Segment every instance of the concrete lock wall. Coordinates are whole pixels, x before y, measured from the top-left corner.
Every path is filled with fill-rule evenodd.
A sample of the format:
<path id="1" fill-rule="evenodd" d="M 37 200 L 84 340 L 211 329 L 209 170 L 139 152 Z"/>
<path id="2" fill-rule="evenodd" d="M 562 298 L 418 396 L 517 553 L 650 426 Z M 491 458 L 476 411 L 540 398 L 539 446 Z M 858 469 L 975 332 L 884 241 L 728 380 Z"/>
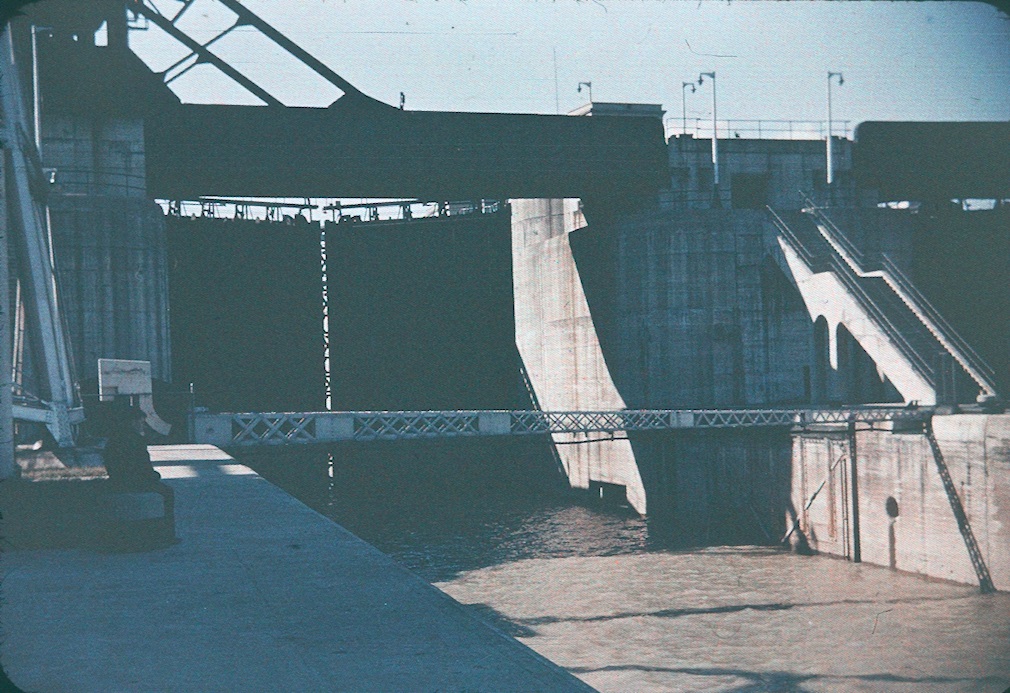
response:
<path id="1" fill-rule="evenodd" d="M 553 411 L 622 409 L 625 405 L 610 376 L 569 241 L 569 232 L 586 225 L 577 200 L 521 199 L 512 201 L 513 280 L 517 346 L 540 408 Z M 640 514 L 646 511 L 645 492 L 631 446 L 627 440 L 587 441 L 600 436 L 558 435 L 553 438 L 572 487 L 588 489 L 592 481 L 625 486 L 628 501 Z"/>
<path id="2" fill-rule="evenodd" d="M 756 210 L 653 210 L 614 222 L 616 275 L 613 371 L 622 393 L 638 407 L 723 407 L 804 402 L 809 400 L 809 377 L 803 369 L 812 365 L 812 326 L 794 289 L 770 255 L 776 250 L 766 245 L 767 215 Z"/>
<path id="3" fill-rule="evenodd" d="M 856 505 L 859 517 L 858 540 L 862 561 L 915 573 L 971 584 L 978 581 L 940 478 L 928 441 L 921 432 L 894 432 L 882 430 L 859 430 L 856 435 Z M 984 558 L 997 589 L 1010 589 L 1010 415 L 963 414 L 933 417 L 934 432 Z M 853 489 L 846 437 L 843 433 L 803 433 L 793 437 L 792 507 L 801 515 L 800 529 L 812 548 L 825 554 L 852 557 L 854 549 Z M 826 482 L 807 511 L 802 510 L 821 482 Z M 830 464 L 841 459 L 832 474 L 827 472 Z"/>
<path id="4" fill-rule="evenodd" d="M 151 360 L 153 377 L 167 381 L 172 379 L 169 336 L 168 273 L 165 245 L 165 227 L 161 208 L 145 199 L 93 196 L 51 196 L 50 200 L 54 250 L 61 304 L 67 323 L 73 359 L 79 375 L 84 380 L 97 378 L 97 359 L 102 358 Z"/>
<path id="5" fill-rule="evenodd" d="M 49 114 L 43 119 L 43 166 L 56 170 L 49 196 L 54 254 L 61 305 L 69 331 L 69 340 L 78 377 L 83 380 L 97 379 L 97 358 L 151 360 L 154 378 L 171 381 L 171 363 L 169 329 L 168 274 L 164 218 L 160 207 L 146 198 L 143 124 L 139 118 L 107 118 Z"/>
<path id="6" fill-rule="evenodd" d="M 816 352 L 815 325 L 789 273 L 766 212 L 752 209 L 672 209 L 646 204 L 628 213 L 594 208 L 589 226 L 577 200 L 517 200 L 513 206 L 513 262 L 517 344 L 542 409 L 672 408 L 792 405 L 826 401 L 844 391 L 846 402 L 879 401 L 871 388 L 835 387 L 829 392 L 819 380 L 855 381 L 850 368 L 819 368 L 828 355 Z M 583 489 L 595 481 L 623 484 L 647 474 L 655 460 L 641 458 L 640 448 L 625 449 L 622 442 L 565 445 L 560 449 L 572 485 Z M 866 210 L 867 228 L 876 228 L 880 210 Z M 862 232 L 859 214 L 850 217 L 856 235 Z M 876 241 L 900 248 L 901 234 L 893 241 Z"/>

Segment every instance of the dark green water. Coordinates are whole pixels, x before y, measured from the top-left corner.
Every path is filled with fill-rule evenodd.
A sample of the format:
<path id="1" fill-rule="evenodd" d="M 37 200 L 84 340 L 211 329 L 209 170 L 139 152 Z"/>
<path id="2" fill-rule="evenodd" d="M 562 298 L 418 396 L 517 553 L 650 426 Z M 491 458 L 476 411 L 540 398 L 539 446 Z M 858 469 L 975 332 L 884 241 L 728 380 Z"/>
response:
<path id="1" fill-rule="evenodd" d="M 245 460 L 262 475 L 432 582 L 447 579 L 460 572 L 530 558 L 618 555 L 648 551 L 661 545 L 651 538 L 648 522 L 626 507 L 606 507 L 564 488 L 559 482 L 550 456 L 537 441 L 456 440 L 348 444 L 327 451 L 255 455 Z"/>

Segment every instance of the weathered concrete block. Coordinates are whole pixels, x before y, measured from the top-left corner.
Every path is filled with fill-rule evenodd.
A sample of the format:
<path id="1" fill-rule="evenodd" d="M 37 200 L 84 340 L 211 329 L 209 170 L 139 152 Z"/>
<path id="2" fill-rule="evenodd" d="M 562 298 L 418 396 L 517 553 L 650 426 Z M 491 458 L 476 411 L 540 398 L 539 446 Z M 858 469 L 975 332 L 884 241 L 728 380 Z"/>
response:
<path id="1" fill-rule="evenodd" d="M 164 498 L 159 494 L 151 492 L 119 492 L 106 494 L 101 500 L 102 506 L 106 514 L 106 519 L 118 522 L 130 522 L 157 519 L 165 516 Z"/>
<path id="2" fill-rule="evenodd" d="M 354 431 L 353 424 L 354 416 L 349 414 L 325 414 L 316 417 L 315 422 L 315 427 L 316 437 L 320 440 L 349 440 L 353 438 Z"/>
<path id="3" fill-rule="evenodd" d="M 194 418 L 194 443 L 206 444 L 218 446 L 228 446 L 232 440 L 232 417 L 226 414 L 197 413 Z"/>

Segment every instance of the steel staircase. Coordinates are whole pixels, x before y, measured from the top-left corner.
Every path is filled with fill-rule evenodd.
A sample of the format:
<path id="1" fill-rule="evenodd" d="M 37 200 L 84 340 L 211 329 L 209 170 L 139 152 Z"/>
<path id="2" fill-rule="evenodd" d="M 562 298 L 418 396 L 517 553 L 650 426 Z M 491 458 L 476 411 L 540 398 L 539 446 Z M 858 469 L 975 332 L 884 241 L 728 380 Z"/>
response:
<path id="1" fill-rule="evenodd" d="M 870 256 L 864 255 L 831 219 L 826 210 L 813 204 L 809 197 L 804 196 L 808 206 L 802 211 L 812 218 L 820 235 L 856 277 L 868 285 L 876 284 L 871 296 L 888 310 L 888 316 L 905 329 L 914 346 L 926 348 L 920 352 L 934 372 L 932 380 L 938 392 L 938 401 L 957 402 L 956 396 L 962 382 L 976 385 L 982 398 L 993 398 L 997 395 L 994 371 L 940 314 L 885 252 Z"/>
<path id="2" fill-rule="evenodd" d="M 976 385 L 982 395 L 996 396 L 992 371 L 944 320 L 886 255 L 882 255 L 873 267 L 820 208 L 811 207 L 801 212 L 778 213 L 769 207 L 768 211 L 782 238 L 814 273 L 831 272 L 841 283 L 908 362 L 935 390 L 938 402 L 955 403 Z"/>

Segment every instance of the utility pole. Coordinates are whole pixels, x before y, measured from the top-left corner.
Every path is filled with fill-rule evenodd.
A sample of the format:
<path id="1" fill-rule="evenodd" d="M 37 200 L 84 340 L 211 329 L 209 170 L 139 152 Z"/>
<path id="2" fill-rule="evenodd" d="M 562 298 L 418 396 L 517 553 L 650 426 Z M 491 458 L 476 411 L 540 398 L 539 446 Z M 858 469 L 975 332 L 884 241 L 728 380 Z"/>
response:
<path id="1" fill-rule="evenodd" d="M 716 73 L 713 71 L 699 74 L 698 85 L 702 85 L 706 76 L 711 78 L 713 90 L 712 93 L 712 157 L 714 181 L 714 192 L 718 201 L 718 191 L 720 180 L 719 173 L 717 124 Z"/>
<path id="2" fill-rule="evenodd" d="M 3 150 L 0 154 L 0 479 L 10 479 L 17 475 L 16 463 L 14 451 L 12 359 L 12 309 L 9 286 L 9 267 L 8 248 L 10 228 L 7 211 L 7 195 L 3 192 L 6 188 L 8 152 Z"/>
<path id="3" fill-rule="evenodd" d="M 833 154 L 832 131 L 832 104 L 831 91 L 833 78 L 837 76 L 839 86 L 845 83 L 841 72 L 827 72 L 827 125 L 826 148 L 826 182 L 829 187 L 833 182 Z"/>
<path id="4" fill-rule="evenodd" d="M 34 129 L 34 139 L 36 147 L 41 157 L 41 145 L 42 141 L 41 124 L 41 101 L 39 71 L 38 50 L 38 42 L 37 37 L 39 32 L 50 32 L 52 27 L 38 26 L 32 24 L 31 29 L 32 71 L 33 103 Z"/>

